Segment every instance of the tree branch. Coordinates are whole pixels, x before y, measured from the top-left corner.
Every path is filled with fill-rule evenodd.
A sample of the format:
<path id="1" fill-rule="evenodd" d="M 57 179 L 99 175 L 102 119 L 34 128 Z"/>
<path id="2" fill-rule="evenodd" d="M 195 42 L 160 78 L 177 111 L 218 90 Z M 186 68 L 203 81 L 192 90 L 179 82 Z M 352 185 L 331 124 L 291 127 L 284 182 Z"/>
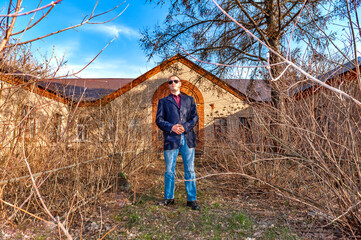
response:
<path id="1" fill-rule="evenodd" d="M 16 20 L 17 17 L 13 17 L 11 21 L 11 22 L 9 27 L 8 25 L 6 31 L 5 36 L 0 44 L 0 54 L 5 47 L 5 46 L 8 42 L 11 36 L 11 33 L 15 24 Z M 22 1 L 23 0 L 18 0 L 17 3 L 15 10 L 15 14 L 16 13 L 19 11 Z M 8 16 L 7 18 L 9 18 Z"/>
<path id="2" fill-rule="evenodd" d="M 87 24 L 96 24 L 105 23 L 109 21 L 95 23 L 91 23 L 89 22 L 97 17 L 102 15 L 103 14 L 99 14 L 94 16 L 93 13 L 95 10 L 95 8 L 94 7 L 92 14 L 87 19 L 76 25 L 65 28 L 39 37 L 26 41 L 15 44 L 10 45 L 3 47 L 6 48 L 10 48 L 16 46 L 22 45 L 39 40 L 56 34 L 80 27 L 81 26 Z M 121 12 L 121 13 L 116 16 L 117 17 L 110 19 L 113 20 L 121 15 L 124 11 Z M 123 3 L 116 6 L 113 10 L 117 8 L 124 3 L 123 1 Z M 62 0 L 57 0 L 60 1 Z M 110 11 L 105 11 L 108 12 Z M 0 50 L 1 52 L 1 47 Z"/>
<path id="3" fill-rule="evenodd" d="M 268 40 L 267 39 L 266 35 L 265 35 L 263 30 L 259 28 L 258 24 L 256 23 L 252 17 L 251 17 L 243 6 L 241 2 L 238 0 L 236 0 L 236 1 L 238 5 L 241 9 L 242 11 L 247 17 L 251 22 L 252 23 L 254 27 L 260 35 L 262 40 L 263 38 L 264 40 L 267 44 L 269 44 Z"/>
<path id="4" fill-rule="evenodd" d="M 36 25 L 43 19 L 48 15 L 55 6 L 54 4 L 44 15 L 33 24 L 31 26 L 27 27 L 24 29 L 18 32 L 10 34 L 12 35 L 10 36 L 14 36 L 24 32 L 30 29 Z"/>
<path id="5" fill-rule="evenodd" d="M 21 11 L 16 10 L 14 14 L 1 15 L 0 13 L 0 17 L 10 17 L 15 18 L 19 16 L 23 16 L 28 15 L 32 13 L 34 13 L 49 7 L 53 8 L 53 7 L 58 4 L 63 0 L 56 0 L 55 2 L 51 2 L 51 3 L 39 8 L 33 10 L 28 12 L 22 13 L 18 13 Z M 17 2 L 20 3 L 21 6 L 22 0 L 20 2 L 20 0 Z"/>
<path id="6" fill-rule="evenodd" d="M 290 61 L 276 51 L 269 47 L 256 36 L 253 34 L 247 29 L 239 23 L 233 18 L 222 8 L 221 8 L 215 0 L 212 0 L 217 7 L 228 17 L 247 32 L 249 34 L 261 44 L 264 46 L 271 52 L 277 56 L 286 63 L 291 65 L 292 67 L 296 69 L 302 74 L 309 78 L 311 80 L 328 89 L 348 99 L 350 99 L 356 103 L 357 105 L 361 106 L 361 102 L 356 99 L 348 94 L 323 82 L 316 78 L 311 75 L 291 61 Z"/>

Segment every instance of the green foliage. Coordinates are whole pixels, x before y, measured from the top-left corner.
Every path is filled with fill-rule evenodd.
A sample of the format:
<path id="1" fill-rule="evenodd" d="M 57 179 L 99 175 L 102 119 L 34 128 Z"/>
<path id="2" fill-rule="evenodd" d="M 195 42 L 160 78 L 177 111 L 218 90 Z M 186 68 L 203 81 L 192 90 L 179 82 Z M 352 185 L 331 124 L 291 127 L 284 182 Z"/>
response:
<path id="1" fill-rule="evenodd" d="M 47 238 L 43 236 L 37 236 L 36 235 L 35 240 L 46 240 Z"/>
<path id="2" fill-rule="evenodd" d="M 278 240 L 295 240 L 298 238 L 293 234 L 291 233 L 289 228 L 287 227 L 283 227 L 275 226 L 267 229 L 262 239 L 267 240 L 277 239 Z"/>
<path id="3" fill-rule="evenodd" d="M 251 220 L 251 219 L 241 212 L 237 212 L 232 214 L 232 218 L 229 219 L 230 225 L 233 229 L 237 230 L 238 229 L 243 229 L 249 231 L 250 231 L 253 225 L 253 223 Z"/>
<path id="4" fill-rule="evenodd" d="M 251 236 L 253 232 L 252 228 L 253 224 L 252 220 L 245 214 L 238 210 L 234 209 L 229 209 L 222 207 L 220 203 L 206 204 L 202 204 L 202 211 L 193 211 L 184 205 L 180 204 L 170 207 L 162 207 L 145 202 L 144 204 L 125 207 L 122 212 L 114 216 L 115 220 L 124 224 L 128 230 L 133 230 L 140 233 L 139 237 L 142 239 L 190 239 L 190 236 L 197 236 L 203 239 L 218 239 L 231 238 L 238 239 L 239 236 Z"/>

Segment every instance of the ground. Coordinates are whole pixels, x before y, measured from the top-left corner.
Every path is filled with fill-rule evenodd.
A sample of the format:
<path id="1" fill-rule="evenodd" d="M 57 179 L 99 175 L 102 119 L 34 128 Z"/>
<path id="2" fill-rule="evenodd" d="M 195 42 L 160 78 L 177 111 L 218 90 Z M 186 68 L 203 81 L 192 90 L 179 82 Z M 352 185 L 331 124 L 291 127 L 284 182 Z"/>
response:
<path id="1" fill-rule="evenodd" d="M 298 203 L 294 203 L 270 190 L 262 187 L 242 188 L 242 184 L 238 184 L 226 186 L 220 177 L 205 178 L 197 182 L 198 194 L 198 201 L 201 206 L 201 211 L 193 211 L 186 207 L 186 196 L 183 182 L 178 182 L 176 186 L 175 205 L 167 207 L 158 206 L 157 202 L 162 201 L 163 185 L 162 162 L 155 162 L 142 176 L 137 178 L 130 190 L 107 192 L 100 196 L 94 204 L 93 211 L 80 215 L 74 215 L 70 224 L 70 232 L 74 239 L 227 239 L 245 239 L 250 240 L 267 239 L 347 239 L 337 229 L 330 226 L 325 227 L 326 223 L 322 215 Z M 32 222 L 24 223 L 20 226 L 8 225 L 0 231 L 0 239 L 60 239 L 57 228 L 43 223 Z M 178 169 L 180 175 L 182 172 L 182 166 L 180 161 Z M 243 179 L 232 179 L 237 182 Z"/>

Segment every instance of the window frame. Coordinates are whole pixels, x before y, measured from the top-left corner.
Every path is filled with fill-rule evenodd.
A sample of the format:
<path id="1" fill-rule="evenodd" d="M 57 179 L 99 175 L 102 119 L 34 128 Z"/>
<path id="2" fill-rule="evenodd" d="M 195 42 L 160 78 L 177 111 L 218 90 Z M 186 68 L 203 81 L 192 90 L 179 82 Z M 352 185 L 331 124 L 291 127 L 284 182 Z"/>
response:
<path id="1" fill-rule="evenodd" d="M 87 122 L 90 120 L 86 118 L 78 118 L 76 121 L 75 134 L 76 134 L 75 138 L 75 142 L 87 142 L 89 138 L 88 133 L 88 129 Z"/>
<path id="2" fill-rule="evenodd" d="M 216 117 L 213 119 L 214 123 L 214 138 L 217 140 L 222 140 L 226 139 L 226 137 L 228 133 L 228 121 L 226 117 Z"/>

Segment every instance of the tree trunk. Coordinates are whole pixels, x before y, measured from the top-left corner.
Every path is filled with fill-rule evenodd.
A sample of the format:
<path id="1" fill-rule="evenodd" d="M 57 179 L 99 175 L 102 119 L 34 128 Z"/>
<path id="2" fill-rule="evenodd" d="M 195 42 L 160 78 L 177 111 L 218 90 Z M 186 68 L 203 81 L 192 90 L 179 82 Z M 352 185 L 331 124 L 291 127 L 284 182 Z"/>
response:
<path id="1" fill-rule="evenodd" d="M 282 135 L 285 135 L 280 127 L 282 113 L 284 109 L 284 104 L 281 103 L 280 85 L 281 79 L 277 81 L 270 81 L 269 84 L 271 88 L 271 100 L 273 109 L 272 110 L 270 125 L 270 131 L 273 136 L 273 146 L 272 151 L 278 152 L 280 151 L 279 142 L 274 138 L 283 139 Z M 267 15 L 266 13 L 267 33 L 268 41 L 271 48 L 278 53 L 280 53 L 280 34 L 279 29 L 280 27 L 277 20 L 278 9 L 276 5 L 276 1 L 272 0 L 265 1 L 266 9 Z M 271 74 L 271 80 L 278 77 L 282 71 L 281 69 L 281 65 L 271 66 L 270 72 Z M 273 64 L 281 62 L 281 58 L 274 53 L 269 52 L 270 59 L 269 60 L 270 64 Z"/>

